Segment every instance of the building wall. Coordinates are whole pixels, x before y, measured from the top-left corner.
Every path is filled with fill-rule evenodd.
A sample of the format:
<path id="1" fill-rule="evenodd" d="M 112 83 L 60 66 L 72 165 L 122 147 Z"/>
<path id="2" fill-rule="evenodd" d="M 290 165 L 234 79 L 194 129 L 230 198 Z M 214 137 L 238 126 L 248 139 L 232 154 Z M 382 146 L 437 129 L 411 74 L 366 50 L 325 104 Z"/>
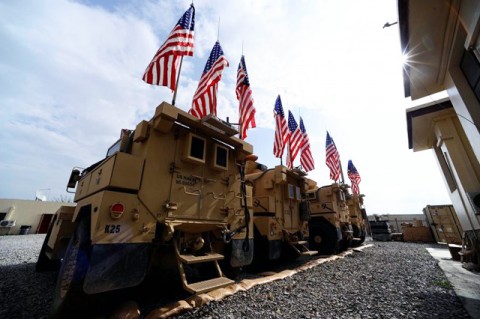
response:
<path id="1" fill-rule="evenodd" d="M 476 0 L 467 0 L 447 2 L 440 0 L 426 1 L 422 2 L 409 0 L 409 22 L 410 34 L 408 39 L 410 47 L 414 48 L 421 44 L 424 38 L 433 39 L 438 42 L 430 50 L 422 51 L 422 59 L 414 63 L 419 64 L 428 61 L 432 61 L 430 76 L 420 74 L 413 68 L 409 75 L 410 87 L 417 90 L 417 98 L 425 97 L 433 93 L 428 90 L 424 92 L 420 89 L 426 86 L 436 87 L 445 89 L 453 107 L 449 114 L 445 115 L 445 111 L 438 112 L 436 117 L 424 127 L 425 138 L 432 142 L 428 147 L 433 149 L 444 178 L 451 200 L 464 231 L 480 230 L 480 216 L 471 201 L 472 194 L 480 194 L 480 102 L 469 83 L 462 67 L 466 54 L 470 48 L 476 48 L 480 51 L 480 2 Z M 435 29 L 445 29 L 444 33 L 435 32 L 433 28 L 424 25 L 435 25 Z M 448 15 L 444 14 L 444 10 L 450 11 Z M 437 12 L 436 7 L 442 8 Z"/>
<path id="2" fill-rule="evenodd" d="M 463 230 L 467 231 L 480 228 L 480 224 L 466 193 L 478 191 L 480 188 L 480 164 L 475 155 L 472 147 L 455 113 L 450 117 L 443 117 L 434 121 L 434 133 L 436 141 L 433 146 L 437 160 L 441 167 L 443 172 L 444 180 L 450 193 L 450 197 L 457 213 Z"/>
<path id="3" fill-rule="evenodd" d="M 432 142 L 425 148 L 432 148 L 441 170 L 457 216 L 463 230 L 463 240 L 468 249 L 465 250 L 465 260 L 480 264 L 480 81 L 480 0 L 470 0 L 447 1 L 439 0 L 419 1 L 413 0 L 398 0 L 401 31 L 402 49 L 419 48 L 423 51 L 418 56 L 412 57 L 414 61 L 404 74 L 406 95 L 416 99 L 426 97 L 445 89 L 451 103 L 450 114 L 445 114 L 445 105 L 436 102 L 436 111 L 430 111 L 425 104 L 423 109 L 424 113 L 418 112 L 414 115 L 428 120 L 423 122 L 417 121 L 417 127 L 409 130 L 410 137 L 413 130 L 420 136 L 420 141 L 427 140 Z M 424 39 L 434 41 L 427 50 L 423 50 L 422 43 Z M 418 69 L 417 65 L 429 64 L 429 68 Z M 435 87 L 436 91 L 423 89 Z M 409 92 L 415 91 L 415 96 Z M 445 9 L 449 12 L 446 16 Z"/>
<path id="4" fill-rule="evenodd" d="M 42 214 L 54 214 L 61 205 L 74 206 L 74 203 L 51 202 L 45 201 L 26 200 L 12 199 L 0 199 L 0 213 L 6 213 L 5 220 L 15 220 L 15 226 L 8 229 L 3 228 L 1 233 L 3 234 L 16 235 L 20 233 L 20 229 L 22 225 L 31 226 L 29 233 L 35 233 L 39 224 Z"/>
<path id="5" fill-rule="evenodd" d="M 450 145 L 446 144 L 442 149 L 447 152 L 447 156 L 452 158 L 452 169 L 454 173 L 455 181 L 458 187 L 458 191 L 452 193 L 452 201 L 461 223 L 463 230 L 467 231 L 480 229 L 480 217 L 470 201 L 468 194 L 480 191 L 480 104 L 461 69 L 460 65 L 464 51 L 470 47 L 478 47 L 480 40 L 479 32 L 480 24 L 480 3 L 476 0 L 464 0 L 461 4 L 457 26 L 450 56 L 449 67 L 444 83 L 446 89 L 456 113 L 459 115 L 454 123 L 459 123 L 456 127 L 458 134 L 457 139 L 450 141 Z M 436 135 L 438 142 L 442 132 L 438 131 Z"/>

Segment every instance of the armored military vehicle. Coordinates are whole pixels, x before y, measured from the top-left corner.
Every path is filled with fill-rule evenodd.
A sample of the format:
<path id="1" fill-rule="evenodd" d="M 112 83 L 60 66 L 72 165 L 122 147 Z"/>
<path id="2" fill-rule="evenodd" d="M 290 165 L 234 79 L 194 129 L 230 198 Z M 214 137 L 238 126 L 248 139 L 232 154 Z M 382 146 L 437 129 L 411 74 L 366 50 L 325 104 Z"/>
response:
<path id="1" fill-rule="evenodd" d="M 62 258 L 54 299 L 53 318 L 72 311 L 71 306 L 86 295 L 92 295 L 139 285 L 152 265 L 167 268 L 177 267 L 184 289 L 192 293 L 202 293 L 234 282 L 225 276 L 219 264 L 222 259 L 225 265 L 234 269 L 251 263 L 253 256 L 252 186 L 245 184 L 245 166 L 252 154 L 252 146 L 234 136 L 238 132 L 229 124 L 211 115 L 200 120 L 165 102 L 157 107 L 151 121 L 141 121 L 134 130 L 122 130 L 121 138 L 109 148 L 105 158 L 85 169 L 74 168 L 66 190 L 75 191 L 76 208 L 59 210 L 49 230 L 37 263 L 37 270 L 45 270 Z M 210 278 L 198 278 L 192 274 L 210 274 Z M 209 267 L 214 271 L 193 271 L 197 268 Z"/>
<path id="2" fill-rule="evenodd" d="M 306 193 L 308 201 L 310 202 L 311 218 L 309 225 L 310 231 L 309 243 L 311 249 L 317 250 L 320 254 L 331 255 L 346 250 L 350 246 L 353 239 L 353 232 L 350 220 L 346 197 L 348 185 L 335 183 L 321 187 L 317 187 L 314 183 L 310 183 L 311 187 Z"/>
<path id="3" fill-rule="evenodd" d="M 309 204 L 305 199 L 305 192 L 308 188 L 306 173 L 298 169 L 289 169 L 285 166 L 279 165 L 269 169 L 260 163 L 248 162 L 246 180 L 253 186 L 253 214 L 255 238 L 255 262 L 259 263 L 279 259 L 280 257 L 293 258 L 303 255 L 315 255 L 317 251 L 310 251 L 308 247 L 309 228 L 308 223 L 310 216 Z"/>
<path id="4" fill-rule="evenodd" d="M 367 231 L 366 227 L 367 217 L 363 199 L 364 195 L 360 194 L 351 194 L 347 191 L 346 198 L 346 202 L 348 207 L 349 215 L 353 233 L 353 239 L 351 245 L 353 247 L 357 247 L 361 245 L 365 240 Z"/>
<path id="5" fill-rule="evenodd" d="M 392 239 L 392 235 L 391 226 L 388 220 L 381 220 L 376 218 L 376 220 L 374 221 L 369 221 L 369 223 L 373 240 L 382 241 L 391 241 Z"/>

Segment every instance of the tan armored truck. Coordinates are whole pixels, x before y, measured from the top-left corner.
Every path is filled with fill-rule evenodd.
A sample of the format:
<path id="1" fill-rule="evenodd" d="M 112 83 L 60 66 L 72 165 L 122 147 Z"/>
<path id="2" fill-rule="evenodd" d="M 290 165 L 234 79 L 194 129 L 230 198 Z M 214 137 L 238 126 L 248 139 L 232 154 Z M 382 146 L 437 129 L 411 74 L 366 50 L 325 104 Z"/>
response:
<path id="1" fill-rule="evenodd" d="M 254 258 L 256 263 L 262 263 L 278 259 L 282 257 L 288 259 L 294 258 L 304 255 L 315 255 L 317 251 L 310 251 L 308 247 L 309 228 L 308 223 L 310 216 L 309 204 L 305 199 L 305 192 L 308 188 L 306 173 L 298 169 L 291 170 L 282 164 L 270 169 L 260 163 L 248 162 L 246 179 L 253 187 L 253 214 L 255 238 L 255 251 Z"/>
<path id="2" fill-rule="evenodd" d="M 353 233 L 353 239 L 351 245 L 353 247 L 357 247 L 361 245 L 365 241 L 367 230 L 366 225 L 367 217 L 363 199 L 364 195 L 362 194 L 350 194 L 348 191 L 346 194 L 346 202 L 348 207 L 349 215 Z"/>
<path id="3" fill-rule="evenodd" d="M 75 189 L 76 208 L 60 210 L 50 228 L 37 263 L 37 270 L 45 269 L 62 258 L 54 300 L 53 317 L 68 313 L 73 302 L 85 296 L 135 286 L 142 282 L 150 266 L 177 267 L 184 288 L 191 293 L 200 293 L 231 284 L 232 280 L 226 278 L 219 264 L 222 259 L 225 266 L 235 269 L 251 263 L 253 255 L 252 187 L 245 183 L 245 166 L 252 153 L 252 146 L 233 136 L 239 132 L 226 123 L 213 116 L 208 116 L 200 120 L 166 102 L 156 108 L 155 114 L 150 121 L 141 121 L 134 131 L 122 130 L 121 138 L 108 150 L 106 158 L 85 169 L 74 169 L 66 190 Z M 214 270 L 199 273 L 215 273 L 209 278 L 196 278 L 189 275 L 200 272 L 194 269 L 209 266 Z"/>
<path id="4" fill-rule="evenodd" d="M 346 250 L 350 246 L 353 239 L 353 232 L 350 220 L 346 197 L 348 185 L 335 183 L 317 188 L 313 183 L 310 183 L 311 187 L 306 193 L 308 201 L 310 202 L 311 218 L 309 225 L 310 229 L 309 245 L 310 249 L 318 250 L 319 254 L 326 255 L 334 254 Z"/>

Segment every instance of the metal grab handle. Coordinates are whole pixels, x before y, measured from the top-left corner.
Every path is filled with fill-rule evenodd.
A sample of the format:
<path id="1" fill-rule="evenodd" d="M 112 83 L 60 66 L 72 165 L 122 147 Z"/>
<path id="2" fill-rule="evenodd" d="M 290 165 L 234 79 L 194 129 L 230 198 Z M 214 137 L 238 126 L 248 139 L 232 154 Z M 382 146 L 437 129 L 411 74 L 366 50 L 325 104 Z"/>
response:
<path id="1" fill-rule="evenodd" d="M 238 193 L 234 196 L 237 198 L 243 199 L 246 198 L 250 198 L 253 196 L 245 196 L 240 193 Z"/>
<path id="2" fill-rule="evenodd" d="M 222 194 L 219 194 L 217 197 L 214 192 L 208 192 L 207 195 L 212 195 L 213 199 L 217 200 L 220 199 L 224 200 L 226 199 L 226 195 Z"/>
<path id="3" fill-rule="evenodd" d="M 194 192 L 187 191 L 187 190 L 186 186 L 183 186 L 184 192 L 186 194 L 196 196 L 200 196 L 201 193 L 199 189 L 192 191 Z"/>

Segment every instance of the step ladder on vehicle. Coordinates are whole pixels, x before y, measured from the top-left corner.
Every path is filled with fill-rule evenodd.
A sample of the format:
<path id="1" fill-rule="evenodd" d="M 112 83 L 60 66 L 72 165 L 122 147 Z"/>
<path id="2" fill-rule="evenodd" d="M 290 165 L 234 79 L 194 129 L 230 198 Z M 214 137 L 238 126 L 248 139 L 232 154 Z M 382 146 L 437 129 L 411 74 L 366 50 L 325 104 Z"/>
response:
<path id="1" fill-rule="evenodd" d="M 225 277 L 217 261 L 224 259 L 224 256 L 213 251 L 210 246 L 210 251 L 207 252 L 201 255 L 197 255 L 180 252 L 177 242 L 174 239 L 174 247 L 181 279 L 184 289 L 194 294 L 201 294 L 215 289 L 224 287 L 234 283 L 234 281 Z M 218 276 L 214 278 L 193 283 L 188 282 L 184 264 L 191 265 L 191 264 L 208 263 L 214 263 L 214 267 Z"/>

